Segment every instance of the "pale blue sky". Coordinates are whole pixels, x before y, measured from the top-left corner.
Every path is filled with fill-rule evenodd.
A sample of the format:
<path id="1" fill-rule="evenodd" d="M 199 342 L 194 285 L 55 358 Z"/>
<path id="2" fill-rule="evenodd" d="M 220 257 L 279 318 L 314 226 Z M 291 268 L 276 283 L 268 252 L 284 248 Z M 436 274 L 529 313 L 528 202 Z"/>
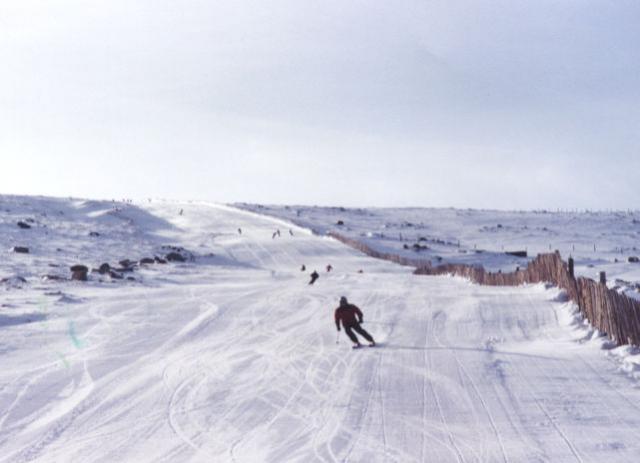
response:
<path id="1" fill-rule="evenodd" d="M 640 203 L 640 2 L 619 0 L 390 1 L 96 0 L 0 0 L 0 193 L 66 195 L 93 197 L 149 197 L 337 205 L 497 207 L 501 208 L 637 208 Z"/>

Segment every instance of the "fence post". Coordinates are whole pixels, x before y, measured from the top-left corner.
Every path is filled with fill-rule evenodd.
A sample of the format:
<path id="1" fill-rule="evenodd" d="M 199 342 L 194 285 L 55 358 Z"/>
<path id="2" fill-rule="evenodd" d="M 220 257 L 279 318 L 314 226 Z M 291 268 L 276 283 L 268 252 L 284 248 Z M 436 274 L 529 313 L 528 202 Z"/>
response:
<path id="1" fill-rule="evenodd" d="M 601 271 L 600 274 L 600 283 L 604 285 L 606 285 L 606 275 L 605 271 Z"/>
<path id="2" fill-rule="evenodd" d="M 571 257 L 569 257 L 568 262 L 568 266 L 569 276 L 573 279 L 575 279 L 574 272 L 574 259 Z"/>

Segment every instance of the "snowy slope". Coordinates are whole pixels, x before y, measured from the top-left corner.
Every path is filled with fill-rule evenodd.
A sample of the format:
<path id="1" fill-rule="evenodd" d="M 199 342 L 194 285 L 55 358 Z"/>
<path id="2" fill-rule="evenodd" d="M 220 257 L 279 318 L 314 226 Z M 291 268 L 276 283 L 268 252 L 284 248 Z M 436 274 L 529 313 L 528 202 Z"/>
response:
<path id="1" fill-rule="evenodd" d="M 409 269 L 364 257 L 338 243 L 274 219 L 206 203 L 155 202 L 120 206 L 130 220 L 125 231 L 109 221 L 98 230 L 113 246 L 96 246 L 92 238 L 72 227 L 99 228 L 90 212 L 46 225 L 62 229 L 54 235 L 31 236 L 32 256 L 7 253 L 1 267 L 3 274 L 23 274 L 28 281 L 19 289 L 8 285 L 1 291 L 0 318 L 0 462 L 147 461 L 330 461 L 368 462 L 477 461 L 634 461 L 640 450 L 636 435 L 640 420 L 640 390 L 632 377 L 635 367 L 601 351 L 602 341 L 579 342 L 587 333 L 555 290 L 538 285 L 519 288 L 478 287 L 458 278 L 412 276 Z M 136 282 L 106 281 L 92 275 L 89 282 L 41 282 L 38 270 L 59 259 L 54 248 L 79 249 L 65 258 L 93 264 L 156 253 L 164 243 L 183 247 L 195 254 L 195 261 L 136 270 Z M 352 351 L 343 332 L 337 344 L 331 312 L 342 294 L 365 310 L 364 324 L 382 346 Z M 4 208 L 33 213 L 46 205 L 41 201 L 57 201 L 54 207 L 77 208 L 71 201 L 2 197 Z M 21 241 L 26 238 L 9 228 L 14 218 L 3 213 L 3 240 Z M 306 284 L 312 268 L 322 275 L 314 286 Z M 110 203 L 97 203 L 94 210 L 109 210 Z M 323 268 L 329 262 L 335 269 L 329 274 Z"/>
<path id="2" fill-rule="evenodd" d="M 575 259 L 576 274 L 598 280 L 600 271 L 606 271 L 609 288 L 617 287 L 632 297 L 640 298 L 640 263 L 629 263 L 629 257 L 640 257 L 640 211 L 590 211 L 580 212 L 558 211 L 505 211 L 440 208 L 379 208 L 357 209 L 337 207 L 272 206 L 238 203 L 238 207 L 289 220 L 322 234 L 336 232 L 365 243 L 375 249 L 417 259 L 431 260 L 433 264 L 448 262 L 481 265 L 490 270 L 512 271 L 526 265 L 527 261 L 538 254 L 559 250 L 565 261 L 570 255 Z M 507 255 L 506 251 L 528 251 L 528 259 Z"/>

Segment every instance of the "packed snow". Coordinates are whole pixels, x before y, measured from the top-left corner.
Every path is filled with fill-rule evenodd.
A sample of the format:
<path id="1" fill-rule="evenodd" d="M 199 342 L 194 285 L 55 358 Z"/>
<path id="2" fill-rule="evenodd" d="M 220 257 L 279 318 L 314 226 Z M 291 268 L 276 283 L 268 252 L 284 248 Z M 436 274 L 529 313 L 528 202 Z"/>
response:
<path id="1" fill-rule="evenodd" d="M 452 219 L 447 232 L 423 210 L 363 210 L 357 214 L 308 217 L 306 208 L 292 225 L 296 208 L 283 209 L 279 219 L 205 202 L 144 201 L 135 203 L 0 196 L 0 247 L 5 251 L 0 266 L 0 462 L 172 461 L 273 462 L 293 461 L 362 462 L 539 462 L 636 461 L 640 451 L 637 435 L 640 424 L 640 354 L 631 346 L 615 347 L 583 321 L 559 290 L 541 285 L 508 288 L 476 286 L 461 278 L 414 276 L 409 268 L 369 258 L 331 239 L 311 232 L 331 228 L 340 216 L 352 235 L 366 238 L 367 232 L 383 234 L 380 224 L 411 222 L 425 227 L 410 233 L 446 242 L 427 244 L 444 257 L 489 257 L 487 261 L 504 264 L 498 231 L 482 232 L 496 217 L 481 218 L 481 212 L 459 211 L 477 232 L 458 231 Z M 332 314 L 342 294 L 364 311 L 364 326 L 375 338 L 379 346 L 353 350 L 343 331 L 337 334 Z M 93 269 L 104 263 L 162 257 L 175 248 L 187 258 L 184 262 L 137 264 L 121 278 L 90 271 L 88 281 L 69 281 L 71 264 L 84 264 Z M 605 224 L 602 216 L 584 217 L 581 223 L 589 225 L 576 245 L 590 241 L 590 232 L 610 233 L 597 246 L 630 248 L 632 230 Z M 504 241 L 505 248 L 528 246 L 530 252 L 548 245 L 534 235 L 527 241 Z M 381 245 L 402 250 L 402 244 L 380 239 Z M 313 269 L 321 275 L 314 285 L 307 284 Z M 556 237 L 571 233 L 558 224 Z M 27 247 L 30 253 L 16 253 L 15 247 Z M 630 280 L 636 275 L 630 263 L 627 271 Z M 502 228 L 513 225 L 501 215 Z M 458 252 L 475 248 L 487 253 Z"/>

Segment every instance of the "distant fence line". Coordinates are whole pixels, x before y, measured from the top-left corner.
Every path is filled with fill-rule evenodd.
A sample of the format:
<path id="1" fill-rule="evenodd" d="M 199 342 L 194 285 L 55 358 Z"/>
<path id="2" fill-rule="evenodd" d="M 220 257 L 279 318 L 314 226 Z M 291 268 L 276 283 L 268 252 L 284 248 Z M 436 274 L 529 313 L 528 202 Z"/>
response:
<path id="1" fill-rule="evenodd" d="M 368 256 L 393 262 L 401 265 L 419 268 L 432 265 L 429 260 L 408 258 L 391 253 L 386 253 L 380 252 L 357 240 L 349 238 L 334 232 L 328 232 L 327 235 L 345 244 L 362 252 Z"/>
<path id="2" fill-rule="evenodd" d="M 607 287 L 605 283 L 582 277 L 574 278 L 573 267 L 561 259 L 559 252 L 538 255 L 535 259 L 529 262 L 526 268 L 509 273 L 489 272 L 482 267 L 462 264 L 447 264 L 432 266 L 430 261 L 406 258 L 390 253 L 381 253 L 362 243 L 335 233 L 329 233 L 332 237 L 372 257 L 383 259 L 403 265 L 416 267 L 415 274 L 422 275 L 454 275 L 467 278 L 476 284 L 496 286 L 516 286 L 526 283 L 536 283 L 545 282 L 553 284 L 566 291 L 569 298 L 577 304 L 582 314 L 595 328 L 605 333 L 619 345 L 626 343 L 640 347 L 640 302 Z"/>

